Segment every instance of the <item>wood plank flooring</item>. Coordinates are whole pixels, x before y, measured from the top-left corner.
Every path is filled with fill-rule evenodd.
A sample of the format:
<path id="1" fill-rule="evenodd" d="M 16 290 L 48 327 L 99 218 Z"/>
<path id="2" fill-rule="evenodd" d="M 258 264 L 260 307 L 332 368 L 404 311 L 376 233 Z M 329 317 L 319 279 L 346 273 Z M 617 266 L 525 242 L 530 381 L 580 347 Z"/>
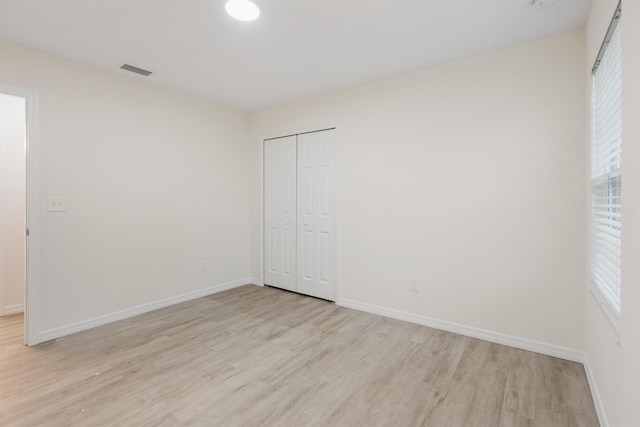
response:
<path id="1" fill-rule="evenodd" d="M 598 422 L 583 368 L 580 364 L 344 308 L 331 303 L 275 289 L 248 285 L 128 319 L 29 348 L 22 345 L 22 315 L 0 318 L 0 426 L 433 426 L 598 426 Z"/>

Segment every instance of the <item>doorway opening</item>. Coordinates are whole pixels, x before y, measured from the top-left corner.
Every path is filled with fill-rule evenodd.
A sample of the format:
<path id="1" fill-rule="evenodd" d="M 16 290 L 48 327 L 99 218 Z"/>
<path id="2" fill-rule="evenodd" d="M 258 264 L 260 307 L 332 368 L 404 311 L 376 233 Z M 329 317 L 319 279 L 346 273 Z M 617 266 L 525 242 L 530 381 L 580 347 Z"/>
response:
<path id="1" fill-rule="evenodd" d="M 21 97 L 0 92 L 0 190 L 1 194 L 0 203 L 0 316 L 10 316 L 19 314 L 24 312 L 24 299 L 26 291 L 26 239 L 25 235 L 26 225 L 26 99 Z"/>
<path id="2" fill-rule="evenodd" d="M 34 345 L 38 343 L 36 322 L 37 306 L 37 196 L 37 95 L 35 91 L 0 83 L 0 316 L 14 323 L 20 319 L 23 326 L 22 342 L 27 345 Z"/>

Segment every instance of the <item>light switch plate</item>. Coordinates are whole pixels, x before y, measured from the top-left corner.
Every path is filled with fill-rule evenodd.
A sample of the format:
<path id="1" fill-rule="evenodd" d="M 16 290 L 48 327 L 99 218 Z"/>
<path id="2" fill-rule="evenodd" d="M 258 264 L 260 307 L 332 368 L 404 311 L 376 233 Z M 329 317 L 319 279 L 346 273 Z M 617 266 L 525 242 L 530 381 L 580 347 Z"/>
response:
<path id="1" fill-rule="evenodd" d="M 67 206 L 66 197 L 48 197 L 47 202 L 47 212 L 66 212 Z"/>

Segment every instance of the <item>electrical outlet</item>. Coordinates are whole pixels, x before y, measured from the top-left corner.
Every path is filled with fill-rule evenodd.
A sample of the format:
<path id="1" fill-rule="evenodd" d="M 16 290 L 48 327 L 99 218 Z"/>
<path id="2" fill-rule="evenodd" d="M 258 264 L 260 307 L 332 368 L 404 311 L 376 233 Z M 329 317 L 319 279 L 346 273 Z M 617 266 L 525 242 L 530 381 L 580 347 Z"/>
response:
<path id="1" fill-rule="evenodd" d="M 411 277 L 410 280 L 410 291 L 415 292 L 419 292 L 419 279 L 416 277 Z"/>
<path id="2" fill-rule="evenodd" d="M 66 212 L 67 208 L 66 197 L 47 197 L 47 212 Z"/>
<path id="3" fill-rule="evenodd" d="M 206 262 L 202 262 L 201 265 L 201 272 L 205 272 L 208 271 L 208 263 Z"/>

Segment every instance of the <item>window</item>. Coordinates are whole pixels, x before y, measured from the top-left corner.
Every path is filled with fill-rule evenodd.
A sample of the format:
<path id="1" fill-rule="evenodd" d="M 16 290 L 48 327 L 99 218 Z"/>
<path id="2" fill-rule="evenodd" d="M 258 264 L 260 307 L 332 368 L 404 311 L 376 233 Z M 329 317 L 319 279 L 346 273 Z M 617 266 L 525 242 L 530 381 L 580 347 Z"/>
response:
<path id="1" fill-rule="evenodd" d="M 621 158 L 622 153 L 621 104 L 622 90 L 621 83 L 621 6 L 619 3 L 592 71 L 593 89 L 591 195 L 592 200 L 591 223 L 591 273 L 596 295 L 602 306 L 608 319 L 616 331 L 621 309 L 620 282 L 621 236 L 622 221 L 621 214 L 622 181 Z"/>

